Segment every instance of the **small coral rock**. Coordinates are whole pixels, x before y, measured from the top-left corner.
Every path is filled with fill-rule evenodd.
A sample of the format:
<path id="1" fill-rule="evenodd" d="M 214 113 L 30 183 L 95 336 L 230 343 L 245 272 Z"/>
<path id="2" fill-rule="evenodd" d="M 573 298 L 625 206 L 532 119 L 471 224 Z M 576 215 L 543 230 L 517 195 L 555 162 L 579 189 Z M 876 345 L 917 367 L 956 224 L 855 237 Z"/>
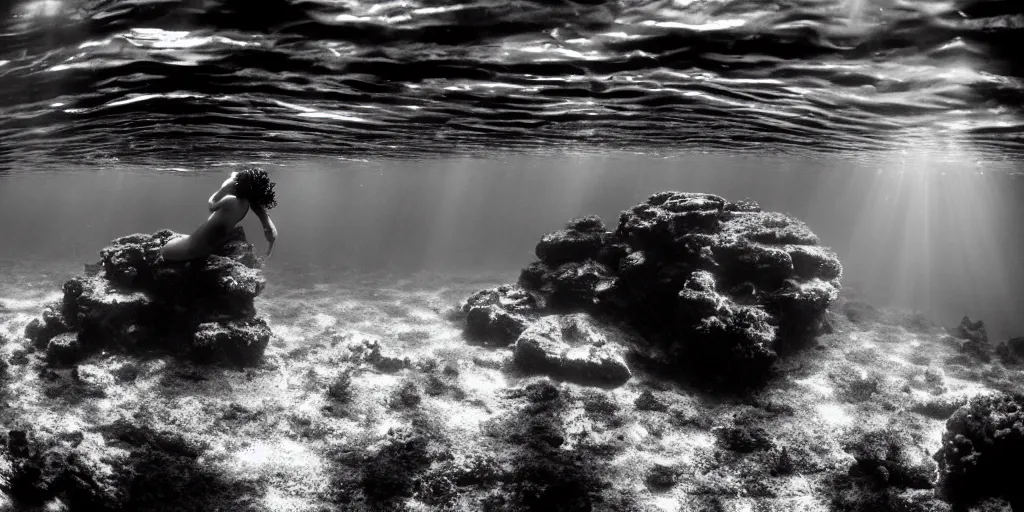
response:
<path id="1" fill-rule="evenodd" d="M 970 397 L 962 394 L 945 394 L 938 396 L 930 396 L 926 398 L 918 400 L 912 407 L 913 411 L 928 417 L 936 419 L 947 419 L 961 407 L 965 405 Z"/>
<path id="2" fill-rule="evenodd" d="M 1002 498 L 1015 503 L 1024 498 L 1024 491 L 1020 485 L 1018 468 L 1024 457 L 1024 395 L 999 393 L 974 397 L 947 420 L 941 447 L 934 457 L 938 463 L 941 489 L 950 502 L 968 504 L 987 497 Z"/>
<path id="3" fill-rule="evenodd" d="M 393 373 L 412 366 L 412 361 L 407 357 L 400 357 L 390 351 L 385 350 L 377 339 L 360 338 L 355 342 L 348 346 L 350 353 L 351 360 L 359 362 L 364 362 L 371 365 L 381 372 L 388 373 Z"/>
<path id="4" fill-rule="evenodd" d="M 997 354 L 1006 362 L 1012 364 L 1018 363 L 1024 360 L 1024 337 L 1015 337 L 999 344 L 996 349 Z"/>
<path id="5" fill-rule="evenodd" d="M 663 491 L 669 489 L 675 485 L 677 478 L 678 470 L 670 466 L 655 464 L 647 471 L 645 478 L 645 482 L 650 489 L 657 491 Z"/>
<path id="6" fill-rule="evenodd" d="M 667 404 L 659 399 L 649 390 L 644 390 L 637 398 L 634 402 L 634 406 L 639 410 L 650 411 L 665 412 L 669 408 Z"/>
<path id="7" fill-rule="evenodd" d="M 873 306 L 864 302 L 858 301 L 848 301 L 843 303 L 842 307 L 840 308 L 842 312 L 850 322 L 857 324 L 863 324 L 876 321 L 881 317 L 881 313 Z"/>
<path id="8" fill-rule="evenodd" d="M 717 431 L 719 444 L 726 449 L 742 453 L 750 453 L 755 451 L 771 449 L 774 445 L 766 430 L 762 428 L 754 428 L 743 426 L 722 427 Z"/>
<path id="9" fill-rule="evenodd" d="M 87 364 L 77 366 L 73 372 L 73 376 L 86 393 L 101 396 L 106 396 L 110 387 L 114 385 L 115 379 L 112 374 L 95 365 Z"/>
<path id="10" fill-rule="evenodd" d="M 194 357 L 199 360 L 223 360 L 245 365 L 254 363 L 259 360 L 270 340 L 271 332 L 266 322 L 260 319 L 250 321 L 210 322 L 199 325 L 194 335 L 192 351 Z"/>
<path id="11" fill-rule="evenodd" d="M 949 330 L 950 333 L 959 338 L 978 343 L 987 344 L 988 340 L 987 332 L 982 321 L 972 321 L 968 316 L 964 316 L 959 325 Z"/>
<path id="12" fill-rule="evenodd" d="M 861 474 L 875 479 L 884 486 L 902 488 L 931 489 L 936 468 L 934 462 L 927 458 L 927 454 L 904 432 L 894 429 L 882 429 L 863 433 L 847 444 L 846 451 L 856 459 L 855 471 Z"/>
<path id="13" fill-rule="evenodd" d="M 545 235 L 537 245 L 535 251 L 538 258 L 545 263 L 552 265 L 558 265 L 570 262 L 580 262 L 596 257 L 604 244 L 607 237 L 610 233 L 606 232 L 604 224 L 599 217 L 592 216 L 571 220 L 564 229 Z"/>
<path id="14" fill-rule="evenodd" d="M 621 348 L 601 334 L 595 326 L 585 323 L 578 317 L 548 316 L 536 322 L 517 339 L 514 352 L 514 360 L 517 366 L 528 371 L 545 373 L 555 378 L 587 384 L 622 385 L 630 379 L 631 373 L 621 355 Z"/>
<path id="15" fill-rule="evenodd" d="M 78 334 L 72 332 L 58 335 L 52 338 L 47 345 L 46 354 L 47 361 L 53 364 L 60 365 L 72 364 L 81 358 L 82 352 Z"/>
<path id="16" fill-rule="evenodd" d="M 430 465 L 432 461 L 428 450 L 429 438 L 416 431 L 390 431 L 384 445 L 364 462 L 362 483 L 364 494 L 373 501 L 380 502 L 402 497 L 413 496 L 418 478 Z"/>
<path id="17" fill-rule="evenodd" d="M 499 287 L 479 292 L 470 297 L 461 308 L 466 316 L 466 334 L 472 339 L 499 345 L 507 345 L 513 342 L 524 330 L 537 309 L 536 297 L 517 286 L 505 285 Z"/>
<path id="18" fill-rule="evenodd" d="M 102 455 L 103 441 L 99 435 L 78 433 L 70 436 L 72 443 L 58 442 L 47 437 L 45 441 L 31 432 L 10 430 L 8 447 L 11 459 L 9 478 L 12 496 L 24 503 L 66 503 L 67 509 L 110 510 L 123 510 L 125 491 L 119 488 L 114 472 L 118 468 L 112 467 Z"/>
<path id="19" fill-rule="evenodd" d="M 50 340 L 50 339 L 59 334 L 64 333 L 72 329 L 64 321 L 63 316 L 53 307 L 45 307 L 40 318 L 33 319 L 25 328 L 25 337 L 29 339 L 36 348 L 45 348 Z"/>
<path id="20" fill-rule="evenodd" d="M 495 305 L 477 306 L 470 308 L 467 314 L 467 334 L 475 339 L 489 341 L 501 345 L 507 345 L 513 341 L 526 329 L 527 319 L 521 315 L 508 312 Z"/>

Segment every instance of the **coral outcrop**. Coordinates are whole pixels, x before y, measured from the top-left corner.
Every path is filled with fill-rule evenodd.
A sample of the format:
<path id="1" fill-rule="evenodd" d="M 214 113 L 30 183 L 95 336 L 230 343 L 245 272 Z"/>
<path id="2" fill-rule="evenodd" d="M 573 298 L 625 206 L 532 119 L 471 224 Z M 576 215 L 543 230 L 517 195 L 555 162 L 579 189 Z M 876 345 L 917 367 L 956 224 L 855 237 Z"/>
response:
<path id="1" fill-rule="evenodd" d="M 621 214 L 616 228 L 610 231 L 596 215 L 570 220 L 563 229 L 543 236 L 535 250 L 538 259 L 522 270 L 518 283 L 479 292 L 463 303 L 467 336 L 500 345 L 515 343 L 517 355 L 523 347 L 537 346 L 529 338 L 532 324 L 543 316 L 585 313 L 625 324 L 647 341 L 659 358 L 696 376 L 732 381 L 762 378 L 780 354 L 819 333 L 827 307 L 837 298 L 843 269 L 835 253 L 819 245 L 819 240 L 802 221 L 781 213 L 765 212 L 753 201 L 730 202 L 716 195 L 702 193 L 660 192 Z"/>
<path id="2" fill-rule="evenodd" d="M 152 234 L 134 234 L 117 239 L 103 249 L 99 263 L 86 266 L 86 274 L 68 279 L 63 285 L 63 298 L 45 309 L 40 317 L 26 327 L 25 334 L 37 349 L 45 350 L 47 360 L 54 365 L 70 365 L 99 350 L 131 352 L 150 350 L 168 351 L 201 362 L 248 365 L 260 360 L 271 334 L 267 323 L 256 315 L 254 300 L 263 290 L 266 283 L 258 268 L 252 245 L 247 242 L 242 228 L 237 227 L 215 253 L 203 259 L 189 262 L 166 262 L 160 258 L 160 249 L 175 233 L 166 229 Z"/>
<path id="3" fill-rule="evenodd" d="M 6 438 L 5 450 L 0 457 L 0 480 L 18 503 L 27 509 L 115 511 L 126 510 L 168 510 L 168 500 L 173 500 L 172 510 L 246 509 L 243 504 L 246 498 L 259 490 L 240 483 L 226 481 L 210 469 L 197 464 L 197 458 L 206 448 L 177 434 L 138 426 L 126 421 L 120 421 L 91 432 L 79 431 L 54 435 L 28 430 L 11 430 L 0 433 L 0 439 Z M 121 449 L 110 450 L 111 444 Z"/>
<path id="4" fill-rule="evenodd" d="M 995 350 L 998 355 L 1008 364 L 1017 364 L 1024 360 L 1024 337 L 1014 337 L 998 344 Z"/>
<path id="5" fill-rule="evenodd" d="M 1024 395 L 1017 394 L 995 393 L 975 397 L 959 409 L 947 420 L 941 448 L 934 456 L 939 465 L 941 491 L 950 502 L 968 505 L 985 498 L 1003 498 L 1013 503 L 1015 510 L 1024 504 L 1024 493 L 1019 484 L 1019 466 L 1024 457 Z"/>

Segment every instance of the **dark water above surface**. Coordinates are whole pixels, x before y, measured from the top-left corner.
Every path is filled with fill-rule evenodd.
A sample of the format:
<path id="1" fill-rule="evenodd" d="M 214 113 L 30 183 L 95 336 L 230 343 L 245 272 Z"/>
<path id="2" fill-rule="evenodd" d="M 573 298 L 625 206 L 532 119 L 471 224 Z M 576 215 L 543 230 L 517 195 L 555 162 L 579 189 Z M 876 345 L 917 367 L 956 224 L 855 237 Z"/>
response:
<path id="1" fill-rule="evenodd" d="M 0 10 L 0 168 L 71 161 L 206 162 L 241 156 L 267 158 L 311 154 L 350 157 L 405 157 L 504 149 L 537 151 L 563 147 L 598 149 L 850 154 L 908 148 L 971 154 L 978 160 L 1007 160 L 1023 156 L 1024 59 L 1024 5 L 1016 0 L 501 0 L 34 0 L 4 2 Z"/>

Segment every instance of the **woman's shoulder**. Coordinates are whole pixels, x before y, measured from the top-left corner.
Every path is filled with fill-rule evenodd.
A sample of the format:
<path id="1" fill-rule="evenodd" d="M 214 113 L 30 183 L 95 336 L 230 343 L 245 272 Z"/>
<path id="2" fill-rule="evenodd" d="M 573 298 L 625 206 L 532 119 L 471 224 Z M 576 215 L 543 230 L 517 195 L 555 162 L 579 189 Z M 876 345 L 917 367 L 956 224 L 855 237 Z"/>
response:
<path id="1" fill-rule="evenodd" d="M 246 199 L 233 194 L 231 194 L 224 197 L 224 199 L 229 205 L 234 206 L 243 206 L 248 207 L 250 203 L 249 200 Z"/>
<path id="2" fill-rule="evenodd" d="M 240 211 L 249 207 L 249 201 L 234 195 L 225 195 L 219 202 L 218 209 L 226 211 Z"/>

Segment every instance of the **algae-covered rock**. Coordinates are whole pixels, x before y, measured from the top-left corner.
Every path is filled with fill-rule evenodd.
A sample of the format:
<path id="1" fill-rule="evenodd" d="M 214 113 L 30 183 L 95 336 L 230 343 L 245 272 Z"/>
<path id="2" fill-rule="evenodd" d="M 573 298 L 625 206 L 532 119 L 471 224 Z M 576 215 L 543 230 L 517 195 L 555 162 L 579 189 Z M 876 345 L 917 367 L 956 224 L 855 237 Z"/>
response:
<path id="1" fill-rule="evenodd" d="M 92 428 L 88 431 L 74 430 L 51 432 L 39 429 L 12 430 L 7 432 L 6 449 L 2 456 L 9 464 L 0 464 L 0 481 L 25 510 L 49 509 L 47 503 L 62 502 L 69 510 L 85 510 L 101 512 L 148 510 L 250 510 L 249 504 L 258 490 L 243 482 L 230 481 L 210 467 L 198 464 L 197 460 L 206 448 L 179 435 L 137 424 L 130 420 L 121 419 L 113 423 Z"/>
<path id="2" fill-rule="evenodd" d="M 846 444 L 844 449 L 857 460 L 852 472 L 874 480 L 883 486 L 889 487 L 923 489 L 931 489 L 936 471 L 935 465 L 907 433 L 897 429 L 880 429 L 861 433 Z"/>
<path id="3" fill-rule="evenodd" d="M 465 316 L 467 337 L 500 345 L 510 344 L 525 330 L 531 319 L 536 317 L 536 312 L 540 307 L 537 297 L 518 286 L 510 285 L 503 285 L 496 288 L 480 291 L 469 298 L 462 306 L 462 311 Z"/>
<path id="4" fill-rule="evenodd" d="M 119 462 L 104 453 L 104 442 L 101 436 L 79 432 L 57 436 L 40 436 L 29 430 L 12 430 L 7 432 L 7 454 L 10 462 L 9 473 L 5 476 L 10 485 L 10 491 L 20 504 L 30 506 L 58 500 L 73 509 L 104 510 L 121 510 L 125 493 L 112 473 Z"/>
<path id="5" fill-rule="evenodd" d="M 581 262 L 590 259 L 595 259 L 606 242 L 607 234 L 603 221 L 597 216 L 589 216 L 572 220 L 567 224 L 565 229 L 550 233 L 542 237 L 535 250 L 536 256 L 542 261 L 550 265 L 558 265 L 570 262 Z"/>
<path id="6" fill-rule="evenodd" d="M 987 332 L 984 326 L 984 322 L 980 320 L 976 321 L 972 321 L 969 316 L 964 316 L 960 324 L 953 328 L 949 329 L 949 333 L 959 338 L 982 344 L 988 344 L 988 339 Z"/>
<path id="7" fill-rule="evenodd" d="M 1024 337 L 1014 337 L 998 344 L 995 351 L 1006 364 L 1018 364 L 1024 360 Z"/>
<path id="8" fill-rule="evenodd" d="M 725 384 L 744 384 L 762 379 L 781 353 L 798 348 L 823 329 L 826 309 L 837 299 L 843 269 L 834 252 L 822 246 L 806 224 L 784 213 L 764 212 L 752 201 L 732 203 L 714 194 L 660 192 L 621 214 L 618 225 L 611 231 L 594 215 L 570 221 L 563 229 L 542 237 L 536 249 L 538 259 L 523 269 L 517 284 L 476 294 L 464 303 L 467 336 L 503 345 L 519 338 L 540 315 L 587 312 L 595 317 L 622 322 L 646 339 L 653 353 L 670 355 L 671 364 L 685 368 L 688 374 Z M 541 353 L 566 351 L 564 346 L 537 338 L 523 345 L 543 361 L 551 359 Z"/>
<path id="9" fill-rule="evenodd" d="M 555 378 L 579 383 L 616 386 L 624 384 L 632 375 L 623 358 L 624 347 L 604 335 L 601 328 L 591 323 L 584 316 L 565 316 L 553 315 L 542 318 L 533 324 L 518 337 L 514 350 L 514 360 L 518 367 L 527 371 L 545 373 Z"/>
<path id="10" fill-rule="evenodd" d="M 199 325 L 193 335 L 191 351 L 192 357 L 198 361 L 227 361 L 242 365 L 256 364 L 270 340 L 271 332 L 265 320 L 258 318 L 254 319 L 208 322 Z"/>
<path id="11" fill-rule="evenodd" d="M 957 348 L 966 356 L 986 363 L 991 361 L 993 352 L 996 352 L 997 348 L 989 345 L 987 333 L 982 320 L 972 321 L 968 316 L 964 316 L 958 326 L 946 329 L 950 336 L 946 341 Z"/>
<path id="12" fill-rule="evenodd" d="M 718 438 L 718 443 L 725 449 L 742 453 L 749 453 L 762 450 L 768 450 L 774 446 L 765 429 L 757 427 L 751 427 L 743 425 L 736 426 L 724 427 L 717 430 Z"/>
<path id="13" fill-rule="evenodd" d="M 32 341 L 34 346 L 41 349 L 46 348 L 48 343 L 53 337 L 71 330 L 71 327 L 67 325 L 56 307 L 49 306 L 44 308 L 40 318 L 33 319 L 25 328 L 25 337 Z"/>
<path id="14" fill-rule="evenodd" d="M 428 451 L 429 438 L 419 432 L 410 429 L 390 431 L 384 445 L 366 459 L 363 471 L 362 485 L 365 495 L 373 501 L 384 501 L 399 497 L 412 496 L 418 475 L 428 468 L 431 463 L 431 458 Z"/>
<path id="15" fill-rule="evenodd" d="M 113 374 L 96 365 L 86 364 L 76 366 L 73 372 L 73 376 L 76 381 L 83 389 L 88 394 L 98 396 L 106 396 L 110 387 L 114 385 L 116 380 Z"/>
<path id="16" fill-rule="evenodd" d="M 267 284 L 258 269 L 252 245 L 246 242 L 243 229 L 237 226 L 216 252 L 208 257 L 187 262 L 166 262 L 160 256 L 160 249 L 175 233 L 165 230 L 150 234 L 135 234 L 119 238 L 100 251 L 100 262 L 88 266 L 85 275 L 71 277 L 62 285 L 63 299 L 43 310 L 42 317 L 32 321 L 24 332 L 37 348 L 45 348 L 48 360 L 55 364 L 69 364 L 100 350 L 132 352 L 155 349 L 192 357 L 205 362 L 230 362 L 240 364 L 253 364 L 261 357 L 270 337 L 269 329 L 264 321 L 256 317 L 254 301 Z"/>
<path id="17" fill-rule="evenodd" d="M 46 349 L 46 358 L 49 363 L 56 365 L 61 365 L 70 364 L 76 361 L 80 358 L 83 351 L 78 334 L 74 332 L 67 332 L 55 336 L 49 340 Z"/>
<path id="18" fill-rule="evenodd" d="M 942 439 L 942 446 L 934 456 L 939 466 L 939 482 L 941 490 L 948 500 L 955 503 L 970 504 L 987 497 L 1007 499 L 1018 506 L 1024 503 L 1024 492 L 1020 484 L 1020 465 L 1024 457 L 1024 395 L 997 393 L 974 397 L 949 417 Z"/>
<path id="19" fill-rule="evenodd" d="M 385 373 L 393 373 L 412 366 L 412 361 L 407 357 L 402 357 L 398 354 L 382 346 L 378 339 L 359 337 L 348 345 L 349 355 L 348 360 L 357 363 L 369 364 L 379 371 Z"/>
<path id="20" fill-rule="evenodd" d="M 669 405 L 656 396 L 649 390 L 645 390 L 634 400 L 634 405 L 637 410 L 663 412 L 668 411 Z"/>

